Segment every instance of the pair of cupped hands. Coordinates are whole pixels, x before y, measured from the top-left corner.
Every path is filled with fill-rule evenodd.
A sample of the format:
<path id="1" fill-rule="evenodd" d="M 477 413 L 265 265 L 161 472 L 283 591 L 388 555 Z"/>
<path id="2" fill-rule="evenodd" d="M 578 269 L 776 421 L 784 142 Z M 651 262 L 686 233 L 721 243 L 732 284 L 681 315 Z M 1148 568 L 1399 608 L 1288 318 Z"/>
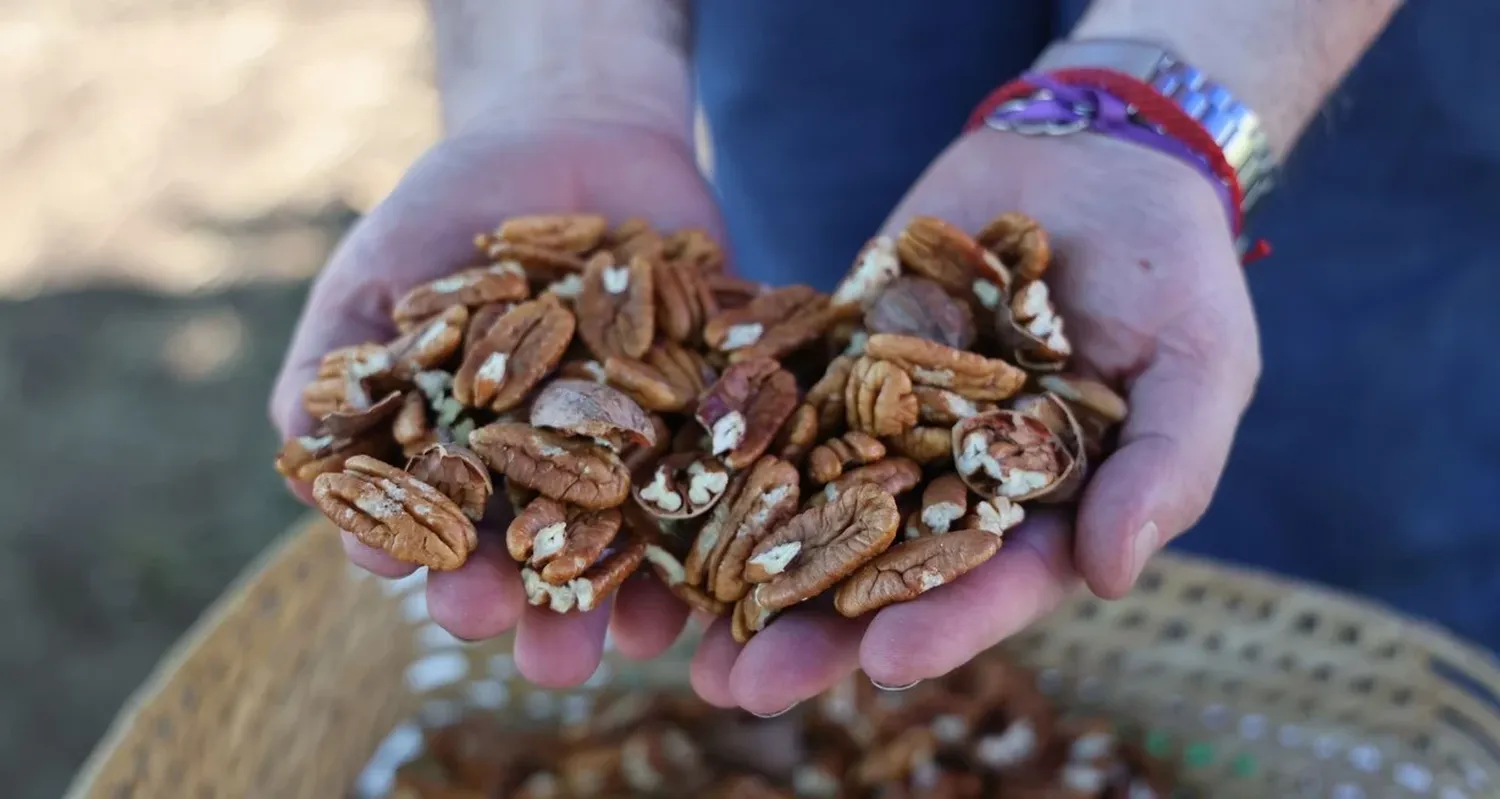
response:
<path id="1" fill-rule="evenodd" d="M 973 233 L 1000 212 L 1021 211 L 1039 220 L 1051 236 L 1058 263 L 1048 278 L 1069 330 L 1077 368 L 1125 389 L 1132 410 L 1116 451 L 1098 467 L 1075 513 L 1037 514 L 1008 535 L 1000 554 L 951 585 L 861 619 L 846 619 L 826 610 L 794 608 L 743 647 L 732 640 L 727 619 L 712 620 L 698 645 L 690 673 L 695 692 L 712 704 L 771 716 L 814 696 L 857 668 L 882 688 L 895 689 L 942 675 L 1039 618 L 1081 583 L 1104 598 L 1128 592 L 1150 556 L 1202 516 L 1223 469 L 1232 438 L 1259 372 L 1258 340 L 1251 304 L 1222 206 L 1206 178 L 1184 163 L 1137 146 L 1091 135 L 1035 138 L 981 129 L 962 136 L 938 156 L 889 216 L 884 231 L 893 234 L 914 214 L 934 215 Z M 271 401 L 272 419 L 284 437 L 307 434 L 315 424 L 301 408 L 300 395 L 324 353 L 341 346 L 393 337 L 389 309 L 407 288 L 456 270 L 471 258 L 474 236 L 509 216 L 545 212 L 596 212 L 612 218 L 645 217 L 663 229 L 701 227 L 725 241 L 716 207 L 685 136 L 643 127 L 558 122 L 500 129 L 469 128 L 436 144 L 344 239 L 312 288 Z M 427 606 L 433 619 L 460 639 L 479 640 L 515 629 L 515 658 L 521 674 L 538 685 L 561 688 L 583 682 L 598 668 L 607 631 L 621 656 L 646 659 L 660 654 L 679 637 L 690 611 L 653 579 L 631 579 L 609 605 L 588 613 L 559 614 L 527 605 L 517 566 L 506 553 L 502 531 L 491 531 L 462 568 L 426 578 Z M 398 578 L 414 569 L 344 535 L 350 561 L 384 578 Z"/>

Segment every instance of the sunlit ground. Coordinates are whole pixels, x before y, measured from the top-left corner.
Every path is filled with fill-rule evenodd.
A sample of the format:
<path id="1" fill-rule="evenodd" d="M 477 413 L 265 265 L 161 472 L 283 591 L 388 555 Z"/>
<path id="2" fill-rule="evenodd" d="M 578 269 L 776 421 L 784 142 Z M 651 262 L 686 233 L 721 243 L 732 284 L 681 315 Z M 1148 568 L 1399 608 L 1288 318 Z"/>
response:
<path id="1" fill-rule="evenodd" d="M 0 494 L 0 774 L 6 797 L 56 797 L 129 693 L 173 641 L 239 570 L 299 513 L 268 466 L 275 446 L 264 412 L 266 393 L 309 279 L 344 229 L 383 194 L 436 132 L 421 4 L 415 0 L 254 0 L 186 3 L 169 0 L 0 0 L 0 229 L 0 447 L 6 462 Z"/>

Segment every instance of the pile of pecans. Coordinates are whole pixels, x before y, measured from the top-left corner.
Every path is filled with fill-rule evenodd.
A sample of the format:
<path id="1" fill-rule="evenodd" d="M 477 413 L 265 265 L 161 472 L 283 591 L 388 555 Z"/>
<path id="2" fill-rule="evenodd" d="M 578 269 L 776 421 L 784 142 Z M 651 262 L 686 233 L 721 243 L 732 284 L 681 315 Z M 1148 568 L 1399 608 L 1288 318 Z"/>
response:
<path id="1" fill-rule="evenodd" d="M 442 570 L 459 567 L 477 545 L 476 521 L 513 515 L 505 535 L 531 603 L 560 612 L 593 610 L 643 566 L 694 609 L 731 617 L 734 637 L 743 643 L 792 606 L 829 594 L 837 611 L 852 618 L 917 596 L 981 565 L 1000 549 L 1004 532 L 1023 521 L 1029 504 L 1072 501 L 1126 412 L 1125 401 L 1103 384 L 1067 373 L 1071 346 L 1044 279 L 1052 258 L 1044 230 L 1023 214 L 1005 214 L 973 237 L 937 218 L 917 217 L 898 236 L 872 239 L 831 296 L 802 285 L 766 289 L 726 275 L 720 248 L 702 231 L 660 232 L 638 219 L 611 226 L 599 215 L 518 217 L 477 238 L 476 265 L 410 290 L 392 309 L 400 337 L 329 352 L 303 398 L 322 430 L 286 444 L 276 466 L 289 478 L 312 482 L 317 505 L 337 526 L 400 560 Z M 500 475 L 507 503 L 489 502 Z"/>
<path id="2" fill-rule="evenodd" d="M 881 692 L 857 674 L 788 716 L 764 721 L 682 697 L 636 692 L 602 696 L 588 719 L 548 731 L 506 729 L 495 716 L 474 716 L 426 732 L 425 756 L 399 769 L 390 799 L 581 799 L 610 796 L 705 797 L 712 799 L 929 799 L 1166 799 L 1175 783 L 1167 765 L 1118 735 L 1112 722 L 1100 717 L 1061 715 L 1040 691 L 1033 675 L 990 652 L 940 680 L 922 684 L 904 693 Z"/>

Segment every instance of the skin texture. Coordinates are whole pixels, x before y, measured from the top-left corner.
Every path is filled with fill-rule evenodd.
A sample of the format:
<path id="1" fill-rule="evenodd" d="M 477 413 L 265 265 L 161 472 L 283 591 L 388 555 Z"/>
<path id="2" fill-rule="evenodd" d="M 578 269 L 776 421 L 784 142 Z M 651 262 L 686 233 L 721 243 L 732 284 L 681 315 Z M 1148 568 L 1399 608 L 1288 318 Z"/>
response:
<path id="1" fill-rule="evenodd" d="M 732 642 L 727 618 L 710 623 L 692 668 L 692 686 L 712 704 L 772 715 L 822 691 L 857 667 L 883 685 L 898 686 L 945 673 L 1046 613 L 1081 582 L 1106 598 L 1127 592 L 1149 556 L 1199 518 L 1214 490 L 1238 421 L 1260 372 L 1255 320 L 1222 208 L 1205 178 L 1178 160 L 1092 135 L 1041 140 L 982 130 L 962 137 L 937 158 L 891 215 L 883 232 L 894 233 L 914 214 L 931 214 L 973 232 L 1001 211 L 1020 210 L 1038 219 L 1052 236 L 1059 263 L 1051 280 L 1082 369 L 1126 387 L 1132 412 L 1119 451 L 1103 463 L 1082 499 L 1076 540 L 1061 518 L 1043 511 L 1012 532 L 1000 554 L 952 584 L 869 617 L 850 621 L 818 607 L 794 607 L 744 647 Z M 603 7 L 583 0 L 432 3 L 447 137 L 414 165 L 395 192 L 349 233 L 312 290 L 272 401 L 272 417 L 284 437 L 311 430 L 298 398 L 322 354 L 338 346 L 390 337 L 389 307 L 408 287 L 454 270 L 469 254 L 473 234 L 510 215 L 564 210 L 647 217 L 661 228 L 703 226 L 724 241 L 716 211 L 694 164 L 690 138 L 690 97 L 682 5 L 662 0 L 633 0 Z M 1100 0 L 1077 31 L 1082 36 L 1146 36 L 1173 45 L 1259 106 L 1281 152 L 1389 15 L 1395 0 L 1332 3 L 1274 0 L 1279 12 L 1250 12 L 1244 4 L 1158 0 Z M 526 606 L 518 575 L 493 522 L 481 529 L 479 548 L 461 570 L 428 576 L 428 606 L 434 620 L 461 638 L 486 638 L 519 625 L 516 655 L 521 672 L 539 685 L 561 687 L 583 682 L 597 667 L 606 628 L 627 657 L 654 657 L 675 639 L 689 612 L 652 580 L 629 580 L 608 608 L 564 617 Z M 351 561 L 377 574 L 397 578 L 411 569 L 346 538 Z M 1259 33 L 1225 42 L 1223 30 L 1238 17 L 1249 17 Z"/>

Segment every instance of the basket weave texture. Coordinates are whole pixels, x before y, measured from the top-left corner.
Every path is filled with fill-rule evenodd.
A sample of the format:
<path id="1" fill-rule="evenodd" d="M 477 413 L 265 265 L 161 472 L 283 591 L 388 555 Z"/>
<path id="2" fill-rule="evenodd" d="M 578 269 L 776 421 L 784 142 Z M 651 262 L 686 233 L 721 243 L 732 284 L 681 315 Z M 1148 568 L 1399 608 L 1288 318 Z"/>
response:
<path id="1" fill-rule="evenodd" d="M 1107 603 L 1081 596 L 1003 648 L 1007 655 L 1038 669 L 1043 685 L 1064 706 L 1112 714 L 1153 753 L 1177 761 L 1193 795 L 1220 797 L 1500 797 L 1500 662 L 1436 630 L 1334 593 L 1169 554 L 1157 559 L 1129 599 Z M 318 798 L 368 796 L 388 774 L 368 765 L 403 740 L 415 740 L 414 723 L 443 720 L 474 706 L 538 720 L 586 711 L 593 691 L 626 686 L 685 690 L 690 639 L 662 658 L 642 665 L 608 655 L 596 677 L 575 691 L 551 694 L 529 689 L 516 674 L 506 638 L 469 645 L 447 635 L 427 618 L 422 573 L 390 583 L 347 566 L 336 535 L 318 520 L 290 534 L 218 602 L 124 709 L 67 794 L 78 799 Z"/>

